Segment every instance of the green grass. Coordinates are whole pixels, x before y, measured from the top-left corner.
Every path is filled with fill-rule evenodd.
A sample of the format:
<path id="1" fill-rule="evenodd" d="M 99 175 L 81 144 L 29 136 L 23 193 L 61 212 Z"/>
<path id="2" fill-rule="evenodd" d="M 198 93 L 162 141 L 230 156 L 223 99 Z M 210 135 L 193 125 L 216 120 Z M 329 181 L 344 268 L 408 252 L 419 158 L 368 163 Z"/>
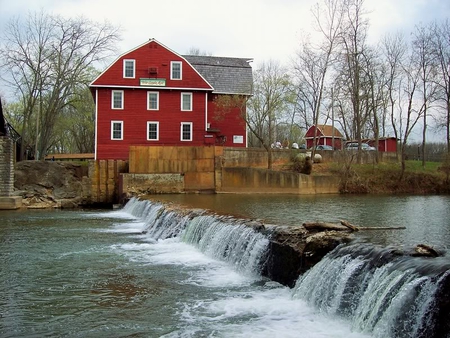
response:
<path id="1" fill-rule="evenodd" d="M 425 163 L 425 167 L 422 166 L 422 161 L 416 161 L 408 160 L 410 161 L 406 161 L 406 169 L 407 171 L 416 172 L 429 172 L 427 173 L 437 172 L 439 167 L 442 165 L 442 162 L 427 162 Z"/>

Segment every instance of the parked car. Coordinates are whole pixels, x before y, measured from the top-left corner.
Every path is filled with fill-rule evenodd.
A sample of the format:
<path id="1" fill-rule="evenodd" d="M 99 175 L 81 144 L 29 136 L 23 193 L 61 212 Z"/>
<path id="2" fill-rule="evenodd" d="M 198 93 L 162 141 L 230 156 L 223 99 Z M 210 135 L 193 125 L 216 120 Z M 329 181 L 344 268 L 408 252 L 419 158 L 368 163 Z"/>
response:
<path id="1" fill-rule="evenodd" d="M 371 146 L 366 143 L 361 143 L 361 150 L 368 151 L 375 151 L 376 149 L 376 148 Z M 346 145 L 346 149 L 349 150 L 358 150 L 358 143 L 356 142 L 351 142 Z"/>
<path id="2" fill-rule="evenodd" d="M 317 145 L 316 148 L 316 150 L 333 150 L 333 147 L 328 145 Z"/>

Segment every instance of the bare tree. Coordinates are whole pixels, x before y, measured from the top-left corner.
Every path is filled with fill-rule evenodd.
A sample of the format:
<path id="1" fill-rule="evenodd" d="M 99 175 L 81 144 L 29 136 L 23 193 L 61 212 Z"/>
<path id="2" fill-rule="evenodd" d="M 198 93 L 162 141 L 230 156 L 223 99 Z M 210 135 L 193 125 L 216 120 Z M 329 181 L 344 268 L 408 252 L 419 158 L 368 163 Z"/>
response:
<path id="1" fill-rule="evenodd" d="M 403 35 L 399 33 L 391 35 L 386 35 L 381 42 L 381 49 L 384 56 L 386 71 L 386 80 L 384 84 L 386 88 L 387 101 L 386 105 L 389 112 L 390 120 L 394 135 L 396 139 L 400 139 L 400 134 L 397 125 L 397 106 L 399 103 L 399 88 L 402 71 L 402 67 L 407 50 L 407 46 Z"/>
<path id="2" fill-rule="evenodd" d="M 78 88 L 89 83 L 91 79 L 89 69 L 111 55 L 119 38 L 118 29 L 106 23 L 102 24 L 94 23 L 84 18 L 72 19 L 65 19 L 58 16 L 48 15 L 41 12 L 36 14 L 30 14 L 24 23 L 19 17 L 9 22 L 4 33 L 5 45 L 1 47 L 0 58 L 5 74 L 4 78 L 13 88 L 17 88 L 24 107 L 24 116 L 21 131 L 25 140 L 29 143 L 34 145 L 36 159 L 43 158 L 50 145 L 57 117 L 67 106 L 71 105 Z M 33 124 L 35 131 L 35 142 L 28 136 Z"/>
<path id="3" fill-rule="evenodd" d="M 375 141 L 375 147 L 377 150 L 376 157 L 376 161 L 378 164 L 378 150 L 380 131 L 380 127 L 385 119 L 384 89 L 383 86 L 385 73 L 380 61 L 379 55 L 372 49 L 368 48 L 363 55 L 364 59 L 363 75 L 364 83 L 362 90 L 365 94 L 365 95 L 361 97 L 362 102 L 362 106 L 361 108 L 365 110 L 365 114 L 368 118 L 368 126 L 367 131 L 363 134 L 372 136 Z"/>
<path id="4" fill-rule="evenodd" d="M 324 106 L 323 102 L 330 70 L 334 61 L 334 51 L 340 34 L 343 17 L 343 13 L 341 5 L 343 1 L 333 0 L 324 0 L 312 9 L 316 30 L 322 38 L 321 42 L 316 45 L 314 45 L 308 41 L 303 42 L 300 50 L 297 54 L 293 67 L 296 86 L 297 101 L 304 110 L 306 126 L 308 128 L 307 117 L 307 112 L 310 111 L 311 121 L 316 127 L 319 123 L 319 115 Z M 313 157 L 316 144 L 317 128 L 315 128 L 315 132 L 313 140 Z"/>
<path id="5" fill-rule="evenodd" d="M 402 135 L 401 146 L 401 175 L 399 180 L 402 180 L 406 169 L 406 152 L 408 141 L 412 131 L 418 122 L 423 116 L 426 102 L 417 97 L 420 93 L 420 89 L 422 72 L 418 66 L 417 68 L 416 58 L 410 50 L 409 60 L 403 67 L 404 78 L 400 84 L 403 96 L 402 94 L 399 100 L 406 105 L 406 110 L 401 103 L 399 111 L 400 119 L 400 134 Z M 407 111 L 403 116 L 403 111 Z"/>
<path id="6" fill-rule="evenodd" d="M 90 153 L 94 152 L 95 133 L 94 129 L 95 119 L 95 106 L 89 88 L 86 86 L 76 91 L 70 105 L 67 105 L 60 113 L 55 123 L 55 130 L 49 144 L 49 152 L 58 153 Z"/>
<path id="7" fill-rule="evenodd" d="M 368 118 L 368 114 L 367 109 L 362 109 L 362 99 L 367 96 L 365 89 L 367 88 L 364 83 L 363 69 L 367 44 L 368 20 L 364 17 L 366 13 L 363 6 L 365 0 L 344 0 L 345 22 L 342 29 L 341 40 L 341 62 L 339 78 L 342 86 L 344 94 L 348 97 L 351 103 L 353 128 L 352 132 L 353 138 L 357 140 L 359 145 L 357 161 L 361 162 L 360 150 L 363 134 L 363 130 Z"/>
<path id="8" fill-rule="evenodd" d="M 266 149 L 268 153 L 268 169 L 272 169 L 272 148 L 276 141 L 277 120 L 282 118 L 288 108 L 292 103 L 292 98 L 291 83 L 287 73 L 276 61 L 270 61 L 261 65 L 253 74 L 253 93 L 252 97 L 239 95 L 221 95 L 216 98 L 215 102 L 217 109 L 217 114 L 216 118 L 222 119 L 233 110 L 237 109 L 241 115 L 251 133 L 258 141 L 260 146 Z"/>
<path id="9" fill-rule="evenodd" d="M 428 125 L 428 121 L 427 121 L 429 110 L 433 100 L 436 87 L 435 83 L 433 80 L 436 76 L 436 54 L 433 49 L 433 33 L 431 27 L 426 27 L 421 25 L 417 25 L 415 31 L 412 46 L 416 66 L 420 71 L 421 92 L 422 96 L 423 108 L 422 121 L 423 119 L 422 136 L 422 145 L 421 149 L 422 155 L 422 166 L 425 166 L 426 160 L 425 161 L 426 141 L 426 132 Z"/>
<path id="10" fill-rule="evenodd" d="M 446 137 L 447 151 L 450 155 L 450 21 L 448 19 L 440 24 L 434 24 L 433 27 L 432 41 L 434 46 L 433 50 L 436 52 L 436 60 L 438 64 L 438 73 L 435 82 L 437 86 L 438 93 L 438 101 L 441 102 L 439 109 L 444 112 L 441 124 L 440 125 L 446 131 Z"/>
<path id="11" fill-rule="evenodd" d="M 201 48 L 195 47 L 190 47 L 186 54 L 186 55 L 197 56 L 211 56 L 214 55 L 210 52 L 199 49 Z"/>
<path id="12" fill-rule="evenodd" d="M 2 79 L 6 81 L 20 98 L 23 112 L 22 124 L 19 129 L 22 135 L 22 152 L 20 156 L 22 160 L 27 144 L 33 144 L 30 135 L 31 125 L 36 126 L 37 123 L 32 123 L 31 119 L 34 114 L 41 108 L 40 101 L 44 89 L 43 78 L 47 77 L 50 71 L 51 56 L 46 51 L 46 47 L 50 42 L 52 38 L 51 25 L 50 19 L 42 14 L 29 15 L 24 25 L 17 17 L 10 21 L 4 32 L 4 38 L 5 44 L 0 50 L 1 65 L 3 69 L 2 75 Z"/>

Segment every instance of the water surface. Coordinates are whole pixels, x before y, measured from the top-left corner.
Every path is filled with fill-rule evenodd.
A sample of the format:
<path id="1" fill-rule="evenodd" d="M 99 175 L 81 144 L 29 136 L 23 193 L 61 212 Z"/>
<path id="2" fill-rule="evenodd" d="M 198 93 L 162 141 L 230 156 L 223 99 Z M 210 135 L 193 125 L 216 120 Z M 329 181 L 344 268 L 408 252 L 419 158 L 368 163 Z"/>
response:
<path id="1" fill-rule="evenodd" d="M 251 337 L 382 337 L 353 326 L 339 315 L 325 313 L 298 297 L 293 297 L 293 290 L 264 279 L 253 271 L 240 269 L 232 261 L 226 262 L 215 257 L 213 248 L 200 249 L 200 245 L 191 245 L 181 238 L 156 238 L 146 231 L 146 220 L 122 211 L 102 211 L 30 210 L 28 211 L 0 211 L 0 337 Z M 208 208 L 220 213 L 264 219 L 267 223 L 297 225 L 305 221 L 317 220 L 334 222 L 344 218 L 355 225 L 374 226 L 407 226 L 407 231 L 370 231 L 359 235 L 362 239 L 397 245 L 412 245 L 425 242 L 445 249 L 450 245 L 449 208 L 450 199 L 446 196 L 415 196 L 411 197 L 252 195 L 159 195 L 157 199 L 164 199 L 197 208 Z"/>
<path id="2" fill-rule="evenodd" d="M 31 210 L 12 212 L 0 212 L 0 337 L 241 337 L 298 337 L 298 332 L 304 332 L 309 337 L 366 337 L 363 333 L 353 332 L 345 320 L 322 315 L 302 301 L 293 299 L 291 290 L 251 272 L 238 271 L 233 265 L 204 254 L 199 249 L 176 238 L 157 240 L 143 233 L 144 221 L 122 212 L 64 211 L 47 211 Z"/>
<path id="3" fill-rule="evenodd" d="M 300 225 L 304 222 L 317 221 L 337 223 L 341 220 L 346 220 L 355 225 L 367 227 L 406 227 L 406 230 L 388 230 L 366 231 L 358 236 L 383 245 L 412 246 L 422 243 L 445 249 L 450 248 L 450 196 L 419 196 L 355 195 L 324 195 L 230 194 L 203 195 L 198 194 L 155 195 L 148 198 L 166 201 L 170 201 L 191 207 L 209 209 L 219 213 L 229 214 L 244 217 L 262 219 L 268 223 L 283 225 Z"/>

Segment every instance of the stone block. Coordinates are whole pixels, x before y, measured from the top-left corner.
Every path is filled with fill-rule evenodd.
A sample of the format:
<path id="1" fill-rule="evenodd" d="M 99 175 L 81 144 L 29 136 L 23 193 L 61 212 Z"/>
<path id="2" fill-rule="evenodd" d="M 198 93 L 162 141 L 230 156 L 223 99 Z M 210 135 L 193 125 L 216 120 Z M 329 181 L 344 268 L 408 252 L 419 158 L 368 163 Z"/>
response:
<path id="1" fill-rule="evenodd" d="M 22 207 L 22 197 L 20 196 L 11 196 L 7 197 L 0 197 L 0 210 L 13 210 L 18 209 Z"/>

